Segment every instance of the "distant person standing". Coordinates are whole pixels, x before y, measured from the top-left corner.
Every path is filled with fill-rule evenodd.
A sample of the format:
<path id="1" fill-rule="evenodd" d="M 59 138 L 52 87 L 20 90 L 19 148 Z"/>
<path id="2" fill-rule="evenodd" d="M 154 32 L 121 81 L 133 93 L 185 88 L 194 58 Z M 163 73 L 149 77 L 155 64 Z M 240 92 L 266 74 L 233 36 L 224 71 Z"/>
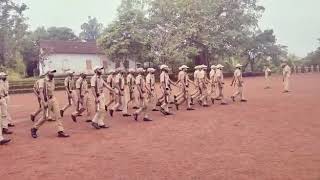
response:
<path id="1" fill-rule="evenodd" d="M 6 144 L 12 140 L 8 139 L 5 139 L 3 136 L 3 130 L 2 132 L 3 126 L 3 121 L 5 120 L 7 112 L 6 113 L 7 106 L 5 98 L 5 85 L 3 79 L 5 77 L 5 73 L 1 72 L 0 75 L 0 107 L 0 139 L 0 145 L 2 145 Z"/>
<path id="2" fill-rule="evenodd" d="M 264 69 L 265 76 L 265 80 L 266 84 L 265 89 L 270 89 L 271 88 L 270 85 L 270 78 L 269 78 L 271 74 L 271 69 L 267 66 L 265 66 L 265 71 Z"/>
<path id="3" fill-rule="evenodd" d="M 283 77 L 284 91 L 282 92 L 286 93 L 290 92 L 289 91 L 290 78 L 291 74 L 291 69 L 289 65 L 288 66 L 287 62 L 285 62 L 281 65 L 283 69 Z"/>
<path id="4" fill-rule="evenodd" d="M 298 73 L 302 73 L 302 69 L 301 66 L 298 66 Z"/>
<path id="5" fill-rule="evenodd" d="M 317 72 L 320 72 L 320 66 L 318 65 L 316 66 Z"/>
<path id="6" fill-rule="evenodd" d="M 314 65 L 311 65 L 310 68 L 311 73 L 315 72 L 314 71 Z"/>
<path id="7" fill-rule="evenodd" d="M 304 68 L 304 72 L 306 73 L 310 72 L 308 70 L 308 66 L 305 65 Z"/>

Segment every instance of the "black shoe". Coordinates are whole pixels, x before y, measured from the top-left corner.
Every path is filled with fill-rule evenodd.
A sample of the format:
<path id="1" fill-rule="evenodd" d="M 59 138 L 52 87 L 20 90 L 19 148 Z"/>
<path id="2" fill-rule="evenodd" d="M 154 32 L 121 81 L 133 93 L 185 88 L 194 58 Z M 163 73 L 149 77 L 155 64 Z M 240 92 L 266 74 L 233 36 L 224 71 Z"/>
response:
<path id="1" fill-rule="evenodd" d="M 170 112 L 166 112 L 166 114 L 164 115 L 169 116 L 174 114 Z"/>
<path id="2" fill-rule="evenodd" d="M 3 134 L 13 134 L 13 132 L 6 128 L 3 128 L 2 131 Z"/>
<path id="3" fill-rule="evenodd" d="M 211 98 L 212 104 L 215 104 L 215 102 L 214 98 Z"/>
<path id="4" fill-rule="evenodd" d="M 67 138 L 71 136 L 67 134 L 62 131 L 59 131 L 58 133 L 58 137 L 63 138 Z"/>
<path id="5" fill-rule="evenodd" d="M 60 110 L 60 114 L 62 118 L 64 115 L 64 110 Z"/>
<path id="6" fill-rule="evenodd" d="M 216 98 L 215 100 L 219 101 L 223 99 L 220 98 Z"/>
<path id="7" fill-rule="evenodd" d="M 100 129 L 100 126 L 96 123 L 94 122 L 93 121 L 91 125 L 96 129 Z"/>
<path id="8" fill-rule="evenodd" d="M 8 127 L 15 127 L 15 125 L 11 123 L 10 124 L 9 122 Z"/>
<path id="9" fill-rule="evenodd" d="M 114 110 L 110 109 L 109 112 L 110 116 L 113 117 Z"/>
<path id="10" fill-rule="evenodd" d="M 247 100 L 246 99 L 242 99 L 241 102 L 247 102 Z"/>
<path id="11" fill-rule="evenodd" d="M 231 96 L 232 101 L 235 102 L 235 97 L 233 96 Z"/>
<path id="12" fill-rule="evenodd" d="M 221 105 L 227 105 L 227 103 L 225 102 L 221 102 Z"/>
<path id="13" fill-rule="evenodd" d="M 160 111 L 157 109 L 152 109 L 152 111 L 156 112 Z"/>
<path id="14" fill-rule="evenodd" d="M 122 110 L 120 109 L 116 109 L 116 112 L 122 112 Z"/>
<path id="15" fill-rule="evenodd" d="M 32 128 L 31 131 L 31 135 L 33 138 L 37 138 L 38 137 L 37 134 L 37 129 L 36 128 Z"/>
<path id="16" fill-rule="evenodd" d="M 84 122 L 90 123 L 93 121 L 89 119 Z"/>
<path id="17" fill-rule="evenodd" d="M 192 111 L 196 109 L 191 108 L 187 108 L 187 111 Z"/>
<path id="18" fill-rule="evenodd" d="M 157 101 L 156 106 L 161 106 L 161 104 L 162 103 L 158 102 Z"/>
<path id="19" fill-rule="evenodd" d="M 143 121 L 153 121 L 150 119 L 145 117 L 144 119 L 143 117 Z"/>
<path id="20" fill-rule="evenodd" d="M 175 107 L 176 105 L 176 110 L 179 110 L 179 106 L 176 102 Z"/>
<path id="21" fill-rule="evenodd" d="M 289 93 L 291 91 L 286 90 L 284 91 L 282 92 L 284 93 Z"/>
<path id="22" fill-rule="evenodd" d="M 12 140 L 10 139 L 4 139 L 0 141 L 0 145 L 4 145 L 10 142 Z"/>
<path id="23" fill-rule="evenodd" d="M 136 121 L 138 121 L 138 114 L 134 113 L 136 114 L 133 114 L 135 122 Z"/>
<path id="24" fill-rule="evenodd" d="M 198 100 L 198 104 L 201 105 L 202 105 L 203 102 L 200 100 Z"/>
<path id="25" fill-rule="evenodd" d="M 132 115 L 128 114 L 123 114 L 123 117 L 130 117 Z"/>
<path id="26" fill-rule="evenodd" d="M 194 102 L 193 98 L 189 99 L 191 100 L 191 104 L 194 104 Z"/>
<path id="27" fill-rule="evenodd" d="M 202 106 L 204 107 L 208 107 L 210 106 L 206 104 L 204 105 Z"/>
<path id="28" fill-rule="evenodd" d="M 165 110 L 164 110 L 161 106 L 160 111 L 163 115 L 166 115 L 167 114 Z"/>
<path id="29" fill-rule="evenodd" d="M 71 115 L 71 117 L 74 123 L 75 122 L 76 124 L 77 120 L 75 115 Z"/>
<path id="30" fill-rule="evenodd" d="M 108 111 L 108 107 L 106 106 L 105 106 L 105 111 L 109 112 Z"/>
<path id="31" fill-rule="evenodd" d="M 131 109 L 140 109 L 136 106 L 135 106 Z"/>
<path id="32" fill-rule="evenodd" d="M 51 118 L 50 117 L 47 121 L 51 122 L 54 121 L 56 120 L 54 120 Z"/>
<path id="33" fill-rule="evenodd" d="M 174 104 L 174 102 L 170 102 L 169 104 Z"/>
<path id="34" fill-rule="evenodd" d="M 98 126 L 102 129 L 108 129 L 109 127 L 110 126 L 103 125 L 102 126 Z"/>
<path id="35" fill-rule="evenodd" d="M 34 115 L 30 115 L 30 118 L 33 123 L 35 120 L 35 116 Z"/>

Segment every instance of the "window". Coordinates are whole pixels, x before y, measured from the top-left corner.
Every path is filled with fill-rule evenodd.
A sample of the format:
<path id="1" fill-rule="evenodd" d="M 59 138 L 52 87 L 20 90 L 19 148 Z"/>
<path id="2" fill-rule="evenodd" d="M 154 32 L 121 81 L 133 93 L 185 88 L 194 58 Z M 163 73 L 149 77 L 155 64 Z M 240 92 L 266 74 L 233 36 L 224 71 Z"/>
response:
<path id="1" fill-rule="evenodd" d="M 86 60 L 86 68 L 88 71 L 92 71 L 92 61 L 90 60 Z"/>

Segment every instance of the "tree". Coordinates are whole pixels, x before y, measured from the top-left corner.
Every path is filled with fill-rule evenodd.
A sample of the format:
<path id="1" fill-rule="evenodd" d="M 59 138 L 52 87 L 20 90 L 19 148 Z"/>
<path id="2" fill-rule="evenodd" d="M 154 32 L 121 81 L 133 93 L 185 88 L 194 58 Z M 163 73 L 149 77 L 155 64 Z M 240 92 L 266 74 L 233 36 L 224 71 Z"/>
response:
<path id="1" fill-rule="evenodd" d="M 81 39 L 87 41 L 96 41 L 98 39 L 102 32 L 103 26 L 100 22 L 99 24 L 98 21 L 96 18 L 92 18 L 90 15 L 88 18 L 88 22 L 82 24 L 81 27 L 82 31 L 79 36 L 80 38 Z"/>
<path id="2" fill-rule="evenodd" d="M 308 55 L 302 60 L 306 63 L 304 64 L 313 65 L 320 65 L 320 45 L 315 51 L 308 53 Z M 319 41 L 319 46 L 320 44 L 320 39 L 318 39 Z"/>
<path id="3" fill-rule="evenodd" d="M 71 29 L 67 27 L 51 27 L 47 29 L 48 37 L 48 39 L 53 40 L 66 40 L 64 41 L 73 40 L 79 40 L 79 39 L 75 34 L 72 29 Z"/>

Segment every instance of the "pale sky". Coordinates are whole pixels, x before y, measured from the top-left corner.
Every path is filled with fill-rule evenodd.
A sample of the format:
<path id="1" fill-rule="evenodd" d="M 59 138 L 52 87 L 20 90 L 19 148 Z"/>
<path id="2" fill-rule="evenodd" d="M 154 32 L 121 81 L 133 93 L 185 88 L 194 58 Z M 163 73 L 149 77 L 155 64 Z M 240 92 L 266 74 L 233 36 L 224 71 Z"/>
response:
<path id="1" fill-rule="evenodd" d="M 288 46 L 289 52 L 297 55 L 301 57 L 305 56 L 309 52 L 315 49 L 319 44 L 317 40 L 320 36 L 320 14 L 318 10 L 320 6 L 320 0 L 260 0 L 261 4 L 265 6 L 266 10 L 260 22 L 261 29 L 273 28 L 278 39 L 278 43 Z M 28 23 L 30 24 L 30 28 L 34 29 L 39 26 L 43 26 L 47 27 L 54 26 L 64 26 L 72 28 L 76 33 L 80 33 L 80 25 L 87 20 L 87 16 L 97 17 L 98 20 L 105 25 L 111 22 L 116 16 L 116 10 L 119 5 L 121 0 L 16 0 L 16 1 L 26 3 L 30 9 L 26 12 L 26 16 L 29 17 Z"/>

